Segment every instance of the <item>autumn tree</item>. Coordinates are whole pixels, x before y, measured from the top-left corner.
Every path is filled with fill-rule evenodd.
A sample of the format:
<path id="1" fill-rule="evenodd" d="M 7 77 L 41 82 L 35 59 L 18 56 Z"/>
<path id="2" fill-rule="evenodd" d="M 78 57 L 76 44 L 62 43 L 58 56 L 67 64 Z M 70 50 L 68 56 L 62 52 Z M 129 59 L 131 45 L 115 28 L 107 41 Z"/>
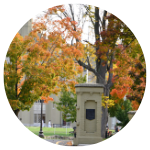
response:
<path id="1" fill-rule="evenodd" d="M 36 93 L 32 92 L 34 85 L 34 78 L 30 78 L 29 74 L 30 72 L 30 66 L 23 65 L 28 63 L 27 56 L 25 48 L 28 44 L 28 42 L 25 42 L 24 44 L 23 38 L 18 34 L 17 34 L 10 45 L 8 52 L 6 58 L 7 56 L 4 66 L 4 81 L 6 94 L 10 104 L 15 114 L 18 115 L 20 109 L 21 110 L 29 110 L 29 109 L 33 103 L 33 102 L 39 98 Z M 32 57 L 28 57 L 29 60 Z M 25 74 L 26 72 L 26 76 Z"/>
<path id="2" fill-rule="evenodd" d="M 117 77 L 115 78 L 116 77 L 113 78 L 114 86 L 111 92 L 111 95 L 116 93 L 117 97 L 121 99 L 122 98 L 126 95 L 127 99 L 130 99 L 131 103 L 132 101 L 132 106 L 133 110 L 137 110 L 142 100 L 144 94 L 146 82 L 146 66 L 143 53 L 141 48 L 137 40 L 134 40 L 130 46 L 131 47 L 129 47 L 125 49 L 123 47 L 120 49 L 120 53 L 123 54 L 117 57 L 117 61 L 116 66 L 117 66 L 113 71 Z"/>
<path id="3" fill-rule="evenodd" d="M 85 50 L 83 54 L 83 57 L 79 59 L 73 58 L 74 62 L 77 63 L 84 68 L 88 69 L 91 72 L 97 77 L 96 82 L 99 83 L 103 84 L 105 86 L 104 91 L 104 96 L 110 97 L 109 96 L 110 90 L 113 85 L 116 81 L 117 79 L 122 78 L 122 80 L 125 80 L 125 75 L 127 71 L 125 64 L 127 57 L 124 57 L 124 52 L 132 43 L 136 38 L 132 31 L 131 30 L 121 19 L 105 10 L 103 12 L 103 16 L 101 17 L 99 13 L 99 8 L 95 7 L 93 12 L 90 6 L 83 5 L 86 10 L 86 11 L 82 17 L 81 16 L 82 19 L 87 16 L 89 17 L 93 26 L 93 28 L 95 36 L 95 43 L 93 44 L 89 42 L 91 41 L 83 40 L 88 43 L 89 47 L 90 48 L 85 48 Z M 108 119 L 108 108 L 106 107 L 102 107 L 102 112 L 101 131 L 102 135 L 101 135 L 104 139 L 105 135 L 105 129 Z M 119 63 L 118 60 L 120 61 L 121 55 L 125 63 L 121 63 L 123 69 L 122 70 L 119 75 L 117 73 L 113 73 L 113 64 L 115 64 Z M 68 17 L 70 18 L 70 22 L 75 20 L 75 14 L 73 10 L 72 4 L 69 4 L 70 12 L 70 14 L 65 11 L 62 13 L 64 17 Z M 96 57 L 95 62 L 96 67 L 92 66 L 90 61 L 90 57 L 87 60 L 87 56 L 86 52 L 89 51 L 89 56 Z M 121 52 L 121 47 L 117 47 L 116 44 L 118 37 L 122 42 L 124 48 Z M 75 39 L 76 43 L 76 44 L 81 42 L 82 41 L 76 38 L 72 38 L 71 43 L 71 45 L 75 45 L 73 43 L 73 39 Z M 120 96 L 122 97 L 125 92 L 125 88 L 121 90 Z M 108 71 L 109 73 L 108 77 L 109 76 L 107 81 L 105 80 L 106 74 Z M 72 23 L 72 27 L 76 32 L 77 28 Z M 64 18 L 63 17 L 59 15 L 58 16 L 62 19 Z M 134 51 L 131 47 L 131 50 L 129 50 L 134 52 Z M 131 81 L 127 75 L 126 78 L 127 78 Z M 108 21 L 108 26 L 106 22 L 106 21 Z M 86 59 L 87 61 L 84 60 Z"/>
<path id="4" fill-rule="evenodd" d="M 129 50 L 128 48 L 127 51 L 127 53 L 129 53 L 133 59 L 132 64 L 133 64 L 128 73 L 130 77 L 133 81 L 133 84 L 132 84 L 130 92 L 127 95 L 127 97 L 132 103 L 133 110 L 137 110 L 142 101 L 144 95 L 146 83 L 146 65 L 144 57 L 144 55 L 140 46 L 137 40 L 135 40 L 132 44 L 130 48 Z M 134 49 L 134 53 L 131 53 L 131 49 Z"/>
<path id="5" fill-rule="evenodd" d="M 130 47 L 126 48 L 122 47 L 124 46 L 118 46 L 120 47 L 118 50 L 119 54 L 122 54 L 117 56 L 117 61 L 116 66 L 113 70 L 114 75 L 113 80 L 114 84 L 111 90 L 110 95 L 111 99 L 114 99 L 115 105 L 112 107 L 108 109 L 111 117 L 117 117 L 118 120 L 121 121 L 121 126 L 124 127 L 128 122 L 129 121 L 127 112 L 131 110 L 137 110 L 142 100 L 144 93 L 146 82 L 146 66 L 143 53 L 141 48 L 137 40 L 135 39 L 130 45 Z M 124 121 L 123 119 L 121 116 L 124 116 Z M 118 115 L 120 116 L 118 119 Z M 122 105 L 125 104 L 127 105 Z"/>
<path id="6" fill-rule="evenodd" d="M 53 21 L 46 19 L 46 15 L 39 20 L 38 18 L 33 24 L 33 30 L 29 35 L 24 38 L 17 34 L 10 45 L 8 52 L 6 57 L 10 60 L 5 62 L 4 73 L 4 81 L 6 93 L 10 104 L 16 116 L 20 110 L 29 110 L 35 101 L 42 98 L 46 102 L 53 99 L 48 95 L 52 94 L 57 94 L 61 89 L 63 87 L 67 85 L 73 90 L 76 82 L 72 80 L 76 77 L 76 75 L 82 72 L 82 67 L 74 63 L 73 59 L 79 59 L 82 55 L 82 51 L 83 47 L 79 42 L 73 45 L 69 45 L 67 41 L 69 41 L 72 37 L 80 39 L 81 34 L 81 30 L 77 28 L 76 32 L 73 30 L 72 25 L 76 26 L 76 22 L 70 22 L 70 18 L 66 18 L 62 20 L 57 20 Z M 48 11 L 56 11 L 58 7 L 56 7 Z M 61 79 L 66 78 L 65 82 Z"/>
<path id="7" fill-rule="evenodd" d="M 62 13 L 55 13 L 62 19 L 68 17 L 69 17 L 71 22 L 72 21 L 78 20 L 77 23 L 82 23 L 82 19 L 86 18 L 90 24 L 91 28 L 93 28 L 94 42 L 86 40 L 83 39 L 84 43 L 86 43 L 87 46 L 84 47 L 84 51 L 82 51 L 83 55 L 83 57 L 79 59 L 74 59 L 76 63 L 77 63 L 84 68 L 87 69 L 94 74 L 96 78 L 96 82 L 99 83 L 104 84 L 105 88 L 104 93 L 105 96 L 109 96 L 110 90 L 114 83 L 112 82 L 113 76 L 113 68 L 114 64 L 117 64 L 117 60 L 119 55 L 123 55 L 120 52 L 121 47 L 116 46 L 116 45 L 119 39 L 120 40 L 124 49 L 129 48 L 133 41 L 136 39 L 134 35 L 131 31 L 120 19 L 104 10 L 100 10 L 100 8 L 87 5 L 82 5 L 83 8 L 79 10 L 86 10 L 80 14 L 82 15 L 77 17 L 75 16 L 75 12 L 74 5 L 69 4 L 69 11 L 64 11 L 61 16 L 60 14 Z M 104 137 L 105 133 L 105 128 L 107 123 L 108 117 L 108 108 L 106 107 L 102 107 L 102 121 L 101 129 L 102 137 Z M 75 37 L 71 40 L 73 41 L 77 44 L 82 42 L 77 38 Z M 76 25 L 75 27 L 73 23 L 72 26 L 75 32 L 76 30 L 77 32 Z M 100 12 L 102 14 L 104 15 L 100 15 Z M 124 80 L 123 77 L 122 80 Z M 86 56 L 88 55 L 89 57 Z"/>
<path id="8" fill-rule="evenodd" d="M 145 63 L 143 54 L 140 46 L 134 35 L 128 27 L 119 19 L 115 16 L 105 11 L 104 11 L 102 19 L 99 14 L 99 8 L 95 7 L 95 18 L 91 17 L 93 13 L 90 8 L 85 6 L 89 14 L 94 26 L 95 37 L 95 41 L 96 41 L 94 45 L 96 50 L 96 70 L 93 70 L 90 66 L 90 61 L 88 61 L 88 67 L 80 61 L 78 61 L 80 64 L 88 68 L 97 76 L 97 83 L 101 83 L 105 85 L 105 96 L 109 96 L 111 89 L 116 90 L 116 94 L 118 95 L 118 98 L 122 100 L 118 106 L 118 107 L 123 108 L 121 103 L 128 103 L 123 101 L 124 95 L 131 93 L 130 101 L 132 97 L 132 107 L 136 106 L 137 101 L 134 95 L 138 96 L 141 102 L 144 93 L 145 85 Z M 102 129 L 103 137 L 105 128 L 105 124 L 107 121 L 107 108 L 103 107 L 102 110 Z M 125 109 L 129 110 L 131 109 L 130 105 L 125 105 L 130 107 Z M 117 69 L 113 69 L 114 65 L 117 65 Z M 117 45 L 118 41 L 120 41 L 121 45 Z M 92 45 L 89 41 L 85 41 L 89 44 Z M 114 89 L 112 88 L 113 84 L 115 86 Z M 126 119 L 127 117 L 127 111 L 126 113 Z M 128 97 L 129 99 L 129 94 Z"/>

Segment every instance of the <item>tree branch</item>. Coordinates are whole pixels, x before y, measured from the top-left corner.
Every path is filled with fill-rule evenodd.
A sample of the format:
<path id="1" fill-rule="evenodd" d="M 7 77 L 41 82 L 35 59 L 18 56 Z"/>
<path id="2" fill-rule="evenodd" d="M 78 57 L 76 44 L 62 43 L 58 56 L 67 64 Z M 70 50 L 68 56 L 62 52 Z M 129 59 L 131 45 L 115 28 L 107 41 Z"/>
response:
<path id="1" fill-rule="evenodd" d="M 83 5 L 85 8 L 87 12 L 86 14 L 88 15 L 94 27 L 94 20 L 93 22 L 91 15 L 90 17 L 90 12 L 89 8 L 85 5 Z"/>
<path id="2" fill-rule="evenodd" d="M 91 68 L 91 64 L 90 63 L 88 55 L 87 58 L 87 62 L 89 67 Z"/>
<path id="3" fill-rule="evenodd" d="M 88 65 L 87 65 L 80 60 L 76 60 L 80 66 L 81 66 L 87 69 L 93 73 L 96 74 L 94 75 L 98 77 L 96 78 L 100 78 L 98 79 L 102 80 L 102 84 L 106 85 L 104 84 L 106 84 L 105 79 L 103 79 L 99 73 L 94 69 Z"/>
<path id="4" fill-rule="evenodd" d="M 106 24 L 106 19 L 107 11 L 104 10 L 104 12 L 102 24 L 103 32 L 105 30 Z"/>
<path id="5" fill-rule="evenodd" d="M 95 46 L 88 41 L 86 40 L 82 40 L 87 43 L 95 48 Z"/>

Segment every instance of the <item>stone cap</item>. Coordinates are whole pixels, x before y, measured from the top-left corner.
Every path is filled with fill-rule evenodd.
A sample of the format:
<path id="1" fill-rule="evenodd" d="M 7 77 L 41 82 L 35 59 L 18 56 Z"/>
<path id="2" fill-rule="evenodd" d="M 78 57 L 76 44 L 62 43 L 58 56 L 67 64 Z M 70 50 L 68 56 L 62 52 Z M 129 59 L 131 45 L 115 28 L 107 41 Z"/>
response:
<path id="1" fill-rule="evenodd" d="M 126 113 L 130 114 L 135 114 L 137 112 L 135 111 L 130 111 Z"/>
<path id="2" fill-rule="evenodd" d="M 83 83 L 81 84 L 76 84 L 75 87 L 103 87 L 104 89 L 104 85 L 99 83 Z"/>

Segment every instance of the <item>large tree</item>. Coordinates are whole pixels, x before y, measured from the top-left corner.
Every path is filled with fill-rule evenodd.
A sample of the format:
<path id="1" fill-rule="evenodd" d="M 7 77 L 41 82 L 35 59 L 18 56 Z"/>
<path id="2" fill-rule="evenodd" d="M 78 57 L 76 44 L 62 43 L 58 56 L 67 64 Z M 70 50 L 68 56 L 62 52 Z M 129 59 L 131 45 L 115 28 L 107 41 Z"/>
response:
<path id="1" fill-rule="evenodd" d="M 69 4 L 68 9 L 63 11 L 62 13 L 58 13 L 58 11 L 53 12 L 58 15 L 60 19 L 62 19 L 68 17 L 70 18 L 70 21 L 77 22 L 82 28 L 86 21 L 88 21 L 92 29 L 91 30 L 95 38 L 93 43 L 90 37 L 89 40 L 85 39 L 86 40 L 83 39 L 85 45 L 84 50 L 85 51 L 82 51 L 84 57 L 78 59 L 74 59 L 76 63 L 77 63 L 81 66 L 87 69 L 94 74 L 96 78 L 96 82 L 99 83 L 104 84 L 105 88 L 104 89 L 104 94 L 105 96 L 109 96 L 110 90 L 113 85 L 112 79 L 113 79 L 113 67 L 117 62 L 118 56 L 123 54 L 120 51 L 121 47 L 116 46 L 117 42 L 120 40 L 124 50 L 130 47 L 133 41 L 136 39 L 134 35 L 131 31 L 120 19 L 104 10 L 100 10 L 100 8 L 87 5 L 80 5 L 80 10 L 85 10 L 80 13 L 81 14 L 76 16 L 75 9 L 76 11 L 75 7 L 78 8 L 77 5 L 73 5 Z M 102 121 L 101 129 L 102 137 L 104 137 L 105 133 L 105 128 L 107 123 L 108 117 L 108 108 L 106 107 L 102 107 Z M 75 43 L 77 44 L 81 43 L 80 39 L 79 39 L 75 37 L 73 38 L 72 39 L 72 44 Z M 76 31 L 77 31 L 75 24 L 72 24 L 72 28 Z M 48 17 L 51 13 L 45 13 Z M 62 10 L 59 7 L 58 10 Z M 84 28 L 81 29 L 83 29 L 83 34 L 84 32 Z M 79 24 L 83 23 L 82 25 Z M 117 74 L 116 77 L 118 77 Z"/>

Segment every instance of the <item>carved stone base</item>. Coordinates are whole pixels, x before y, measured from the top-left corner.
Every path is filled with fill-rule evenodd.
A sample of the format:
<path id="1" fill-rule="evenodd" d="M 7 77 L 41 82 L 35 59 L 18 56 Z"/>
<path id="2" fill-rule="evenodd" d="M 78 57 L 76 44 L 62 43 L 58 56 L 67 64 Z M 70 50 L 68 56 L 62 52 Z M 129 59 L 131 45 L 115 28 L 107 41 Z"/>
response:
<path id="1" fill-rule="evenodd" d="M 73 143 L 74 146 L 76 146 L 80 144 L 95 144 L 100 142 L 104 139 L 101 137 L 91 137 L 93 138 L 89 137 L 80 137 L 78 138 L 74 138 Z"/>

